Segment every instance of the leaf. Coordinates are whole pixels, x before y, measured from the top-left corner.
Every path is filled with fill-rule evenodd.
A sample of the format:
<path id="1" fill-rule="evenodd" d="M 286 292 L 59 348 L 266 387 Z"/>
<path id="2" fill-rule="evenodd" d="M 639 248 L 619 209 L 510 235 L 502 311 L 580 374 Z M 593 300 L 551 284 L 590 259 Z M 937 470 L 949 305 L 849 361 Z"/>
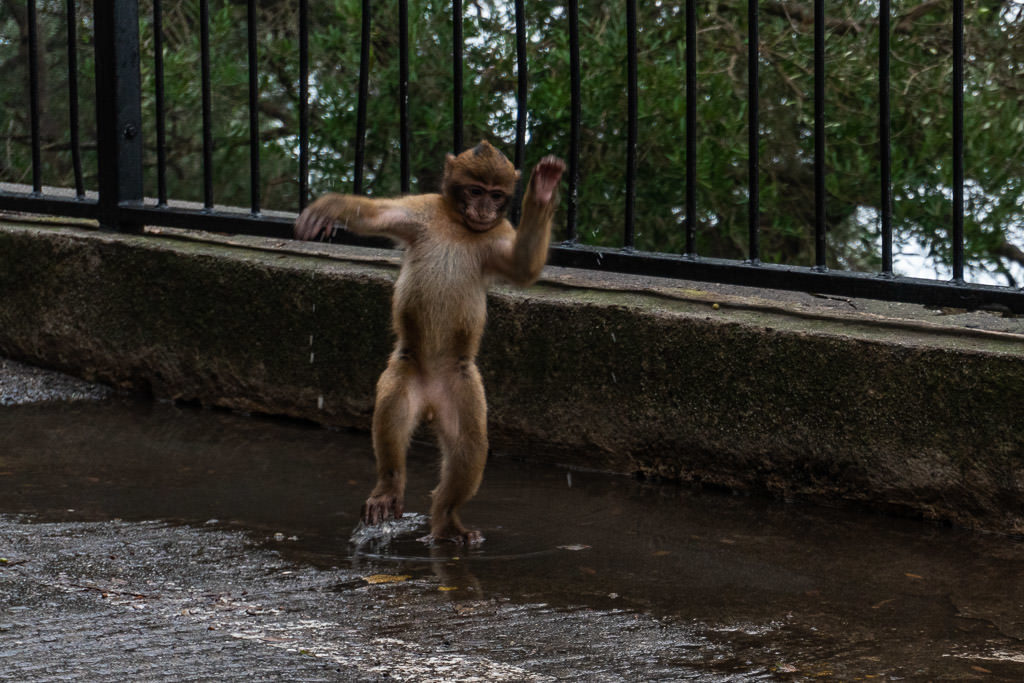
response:
<path id="1" fill-rule="evenodd" d="M 364 577 L 361 578 L 369 584 L 381 584 L 402 582 L 411 578 L 411 575 L 397 575 L 377 574 Z"/>
<path id="2" fill-rule="evenodd" d="M 437 590 L 444 592 L 459 590 L 457 586 L 439 586 Z"/>

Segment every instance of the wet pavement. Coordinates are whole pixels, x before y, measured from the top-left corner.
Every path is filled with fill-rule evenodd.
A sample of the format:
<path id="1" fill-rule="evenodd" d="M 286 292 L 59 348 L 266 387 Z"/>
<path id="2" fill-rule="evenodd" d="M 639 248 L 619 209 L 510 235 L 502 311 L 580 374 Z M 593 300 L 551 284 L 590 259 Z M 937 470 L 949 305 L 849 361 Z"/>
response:
<path id="1" fill-rule="evenodd" d="M 0 407 L 14 405 L 34 404 L 59 401 L 101 400 L 114 394 L 111 389 L 103 385 L 88 382 L 60 373 L 45 370 L 0 357 Z"/>
<path id="2" fill-rule="evenodd" d="M 427 529 L 418 516 L 391 542 L 350 543 L 359 507 L 373 481 L 373 458 L 368 436 L 112 395 L 103 400 L 64 402 L 29 398 L 20 367 L 6 364 L 0 384 L 0 590 L 0 680 L 593 681 L 682 680 L 1024 680 L 1024 542 L 899 519 L 733 496 L 492 457 L 481 492 L 463 514 L 487 539 L 479 548 L 429 547 L 416 540 Z M 417 446 L 411 456 L 409 510 L 426 511 L 437 460 L 430 446 Z"/>

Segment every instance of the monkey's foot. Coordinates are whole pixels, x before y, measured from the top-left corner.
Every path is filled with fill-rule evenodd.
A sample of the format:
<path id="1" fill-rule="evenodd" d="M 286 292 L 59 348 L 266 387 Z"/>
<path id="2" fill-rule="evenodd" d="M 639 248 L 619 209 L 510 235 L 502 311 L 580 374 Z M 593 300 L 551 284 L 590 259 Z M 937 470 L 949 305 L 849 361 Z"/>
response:
<path id="1" fill-rule="evenodd" d="M 371 495 L 362 507 L 361 514 L 362 521 L 368 525 L 375 525 L 389 518 L 399 519 L 403 516 L 404 504 L 401 496 L 391 493 L 376 495 Z"/>
<path id="2" fill-rule="evenodd" d="M 481 543 L 485 540 L 479 530 L 469 530 L 459 527 L 450 526 L 437 531 L 433 531 L 428 535 L 421 538 L 420 540 L 427 543 L 446 542 L 452 542 L 460 545 L 464 544 L 469 545 L 477 545 Z"/>

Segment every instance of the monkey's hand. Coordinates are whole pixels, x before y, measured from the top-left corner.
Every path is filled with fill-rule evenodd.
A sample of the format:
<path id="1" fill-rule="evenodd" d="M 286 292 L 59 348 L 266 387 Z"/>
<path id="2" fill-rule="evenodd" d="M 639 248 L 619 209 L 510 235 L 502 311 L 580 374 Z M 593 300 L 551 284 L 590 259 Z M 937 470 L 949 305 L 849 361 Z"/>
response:
<path id="1" fill-rule="evenodd" d="M 548 155 L 541 160 L 533 170 L 530 184 L 534 192 L 534 199 L 539 204 L 545 205 L 551 203 L 561 178 L 566 168 L 564 161 L 553 155 Z"/>
<path id="2" fill-rule="evenodd" d="M 338 195 L 327 194 L 321 197 L 305 208 L 296 221 L 294 228 L 295 237 L 300 240 L 311 240 L 329 236 L 337 219 L 337 205 L 340 199 Z"/>
<path id="3" fill-rule="evenodd" d="M 552 220 L 557 204 L 557 189 L 566 166 L 562 160 L 550 154 L 543 158 L 533 169 L 522 203 L 522 212 L 514 242 L 507 251 L 499 253 L 489 265 L 503 277 L 516 285 L 527 286 L 538 280 L 547 257 Z"/>

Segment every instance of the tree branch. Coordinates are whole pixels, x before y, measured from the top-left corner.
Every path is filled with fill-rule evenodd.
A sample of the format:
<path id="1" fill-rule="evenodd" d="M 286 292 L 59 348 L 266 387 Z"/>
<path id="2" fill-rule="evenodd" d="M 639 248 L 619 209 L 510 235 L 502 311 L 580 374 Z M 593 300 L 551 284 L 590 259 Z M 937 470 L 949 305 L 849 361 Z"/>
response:
<path id="1" fill-rule="evenodd" d="M 894 24 L 894 30 L 899 33 L 909 33 L 913 27 L 913 23 L 922 17 L 936 10 L 941 10 L 949 4 L 944 0 L 926 0 L 903 14 L 901 18 Z"/>
<path id="2" fill-rule="evenodd" d="M 765 0 L 760 6 L 760 10 L 766 14 L 787 19 L 792 22 L 808 25 L 814 22 L 814 12 L 812 8 L 797 3 L 778 0 Z M 948 4 L 947 0 L 927 0 L 915 6 L 900 16 L 894 24 L 892 29 L 897 33 L 908 33 L 912 31 L 914 22 L 933 11 L 942 10 Z M 836 34 L 841 35 L 851 34 L 858 35 L 870 26 L 877 26 L 879 20 L 873 19 L 863 24 L 852 19 L 835 17 L 826 17 L 826 27 Z"/>
<path id="3" fill-rule="evenodd" d="M 1024 266 L 1024 250 L 1004 239 L 993 251 L 995 255 L 1006 258 L 1019 264 Z"/>
<path id="4" fill-rule="evenodd" d="M 814 20 L 814 12 L 811 8 L 791 2 L 783 2 L 776 0 L 767 0 L 760 5 L 760 10 L 767 14 L 783 18 L 803 24 L 812 24 Z M 835 17 L 826 17 L 826 27 L 832 30 L 836 34 L 843 35 L 851 33 L 856 35 L 864 31 L 864 26 L 854 20 Z"/>

